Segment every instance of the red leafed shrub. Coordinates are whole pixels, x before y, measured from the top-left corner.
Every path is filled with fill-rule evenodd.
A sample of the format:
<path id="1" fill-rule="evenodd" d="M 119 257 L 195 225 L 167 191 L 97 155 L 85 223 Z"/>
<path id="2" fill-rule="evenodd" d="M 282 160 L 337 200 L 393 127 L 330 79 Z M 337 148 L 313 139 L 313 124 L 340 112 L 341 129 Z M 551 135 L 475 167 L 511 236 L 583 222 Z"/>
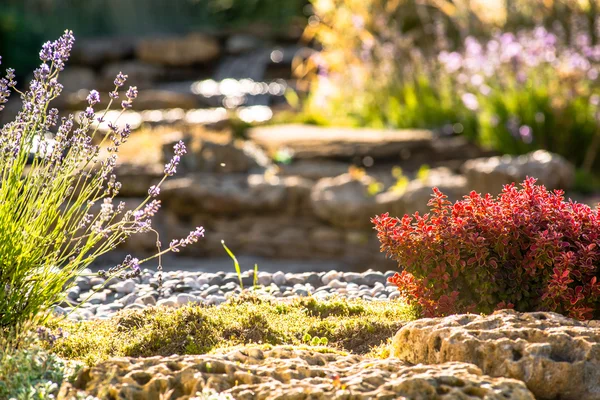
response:
<path id="1" fill-rule="evenodd" d="M 440 316 L 463 312 L 477 312 L 488 313 L 501 308 L 513 308 L 519 311 L 554 311 L 578 319 L 600 318 L 600 203 L 595 210 L 586 205 L 564 200 L 562 191 L 549 192 L 532 178 L 527 178 L 520 189 L 513 184 L 505 186 L 501 194 L 496 197 L 489 195 L 482 196 L 474 192 L 452 205 L 436 187 L 429 204 L 432 213 L 395 218 L 385 214 L 372 219 L 383 250 L 405 268 L 390 279 L 410 303 L 419 306 L 425 316 Z"/>

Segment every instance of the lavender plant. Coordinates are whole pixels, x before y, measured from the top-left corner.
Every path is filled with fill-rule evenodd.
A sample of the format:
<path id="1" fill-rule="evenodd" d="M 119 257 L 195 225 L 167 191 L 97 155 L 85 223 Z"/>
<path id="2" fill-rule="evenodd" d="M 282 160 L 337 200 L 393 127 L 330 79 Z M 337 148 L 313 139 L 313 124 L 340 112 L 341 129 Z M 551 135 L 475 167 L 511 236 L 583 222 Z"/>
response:
<path id="1" fill-rule="evenodd" d="M 461 52 L 441 52 L 438 58 L 451 83 L 454 92 L 461 98 L 463 104 L 477 116 L 478 128 L 476 138 L 483 144 L 508 153 L 523 153 L 535 149 L 542 148 L 562 154 L 578 165 L 589 171 L 594 164 L 599 144 L 597 111 L 599 103 L 600 45 L 594 45 L 589 34 L 580 32 L 571 39 L 559 31 L 552 32 L 542 27 L 529 31 L 522 31 L 516 34 L 508 33 L 497 34 L 488 41 L 481 41 L 468 36 Z"/>
<path id="2" fill-rule="evenodd" d="M 148 190 L 148 195 L 134 210 L 126 210 L 123 202 L 114 203 L 121 187 L 114 172 L 119 146 L 126 142 L 131 133 L 129 126 L 118 127 L 117 120 L 109 122 L 110 132 L 97 141 L 98 127 L 113 104 L 119 101 L 127 76 L 121 73 L 116 77 L 114 90 L 110 92 L 108 105 L 101 111 L 96 110 L 101 100 L 99 92 L 92 90 L 87 97 L 89 107 L 77 118 L 72 115 L 59 119 L 59 111 L 49 104 L 60 95 L 62 88 L 58 78 L 68 59 L 74 43 L 72 31 L 66 31 L 57 41 L 45 43 L 40 52 L 41 66 L 34 71 L 34 77 L 26 91 L 17 90 L 13 69 L 8 69 L 5 78 L 0 79 L 0 111 L 12 91 L 20 95 L 24 105 L 14 120 L 0 129 L 0 333 L 10 332 L 17 336 L 23 326 L 43 322 L 51 305 L 61 300 L 66 290 L 92 261 L 113 249 L 133 234 L 154 231 L 150 221 L 160 207 L 160 186 L 168 176 L 172 176 L 186 150 L 182 142 L 175 145 L 175 156 L 165 167 L 163 179 Z M 205 232 L 199 227 L 186 238 L 173 241 L 164 251 L 157 236 L 157 254 L 141 261 L 129 255 L 120 265 L 99 273 L 105 277 L 132 277 L 140 274 L 140 264 L 157 257 L 160 280 L 160 256 L 196 242 Z M 129 87 L 119 105 L 123 111 L 129 108 L 137 96 L 137 88 Z M 56 130 L 54 141 L 44 140 L 45 132 Z M 108 156 L 100 157 L 100 148 L 107 144 Z"/>

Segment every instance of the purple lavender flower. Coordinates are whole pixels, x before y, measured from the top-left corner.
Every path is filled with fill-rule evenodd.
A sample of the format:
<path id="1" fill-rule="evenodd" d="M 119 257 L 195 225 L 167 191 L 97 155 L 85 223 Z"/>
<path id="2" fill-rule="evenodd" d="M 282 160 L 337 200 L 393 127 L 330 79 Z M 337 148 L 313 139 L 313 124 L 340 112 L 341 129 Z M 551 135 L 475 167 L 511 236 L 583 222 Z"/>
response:
<path id="1" fill-rule="evenodd" d="M 90 106 L 92 106 L 100 102 L 100 97 L 99 92 L 95 90 L 91 90 L 89 94 L 86 99 L 88 102 Z"/>
<path id="2" fill-rule="evenodd" d="M 126 97 L 131 101 L 138 97 L 138 91 L 136 86 L 130 86 L 126 93 Z"/>
<path id="3" fill-rule="evenodd" d="M 186 147 L 183 141 L 180 140 L 177 144 L 174 145 L 174 149 L 175 155 L 179 156 L 183 156 L 187 152 Z"/>
<path id="4" fill-rule="evenodd" d="M 160 193 L 160 187 L 155 185 L 154 185 L 150 187 L 148 191 L 149 196 L 153 197 L 157 197 Z"/>
<path id="5" fill-rule="evenodd" d="M 124 84 L 128 76 L 124 74 L 121 72 L 119 72 L 116 77 L 114 81 L 115 86 L 120 87 L 122 87 Z"/>

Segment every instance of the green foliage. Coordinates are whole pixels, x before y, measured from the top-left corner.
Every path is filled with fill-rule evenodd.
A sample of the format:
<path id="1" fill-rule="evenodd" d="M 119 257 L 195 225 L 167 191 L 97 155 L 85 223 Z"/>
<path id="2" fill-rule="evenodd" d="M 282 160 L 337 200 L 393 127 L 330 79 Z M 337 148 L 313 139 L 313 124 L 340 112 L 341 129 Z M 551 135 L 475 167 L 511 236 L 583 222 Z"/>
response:
<path id="1" fill-rule="evenodd" d="M 177 309 L 151 308 L 140 311 L 124 311 L 107 320 L 79 322 L 51 321 L 50 328 L 55 329 L 60 326 L 66 333 L 65 337 L 58 340 L 52 350 L 58 355 L 67 359 L 81 360 L 91 365 L 112 356 L 147 356 L 177 354 L 202 354 L 234 346 L 252 343 L 256 344 L 271 345 L 312 343 L 314 337 L 319 337 L 319 345 L 360 353 L 365 353 L 395 333 L 405 320 L 414 318 L 414 311 L 399 301 L 381 302 L 335 299 L 323 302 L 312 298 L 297 299 L 287 305 L 249 294 L 214 307 L 187 306 Z"/>
<path id="2" fill-rule="evenodd" d="M 0 399 L 33 400 L 42 400 L 55 398 L 63 381 L 73 376 L 79 367 L 76 363 L 64 361 L 54 354 L 40 348 L 37 343 L 27 340 L 25 344 L 17 348 L 10 346 L 5 347 L 3 342 L 0 348 Z"/>

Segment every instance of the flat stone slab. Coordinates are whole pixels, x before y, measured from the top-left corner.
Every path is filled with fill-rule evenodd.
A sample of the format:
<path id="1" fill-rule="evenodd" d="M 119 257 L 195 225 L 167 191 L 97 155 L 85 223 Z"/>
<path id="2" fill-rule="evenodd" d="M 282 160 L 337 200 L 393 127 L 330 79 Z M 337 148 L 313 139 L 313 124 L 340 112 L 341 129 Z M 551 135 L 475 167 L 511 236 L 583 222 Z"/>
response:
<path id="1" fill-rule="evenodd" d="M 483 374 L 479 368 L 471 364 L 457 363 L 430 366 L 424 365 L 411 366 L 397 359 L 376 359 L 333 352 L 326 349 L 277 346 L 271 348 L 241 347 L 221 354 L 140 358 L 116 358 L 100 363 L 92 368 L 86 367 L 79 372 L 74 384 L 64 383 L 57 399 L 71 399 L 79 394 L 94 395 L 104 393 L 112 398 L 125 399 L 159 399 L 159 394 L 171 391 L 170 399 L 188 400 L 198 392 L 208 389 L 230 395 L 236 399 L 392 399 L 405 398 L 421 400 L 434 399 L 512 399 L 534 400 L 533 396 L 523 383 L 514 379 L 492 378 Z"/>
<path id="2" fill-rule="evenodd" d="M 374 158 L 387 158 L 400 156 L 404 158 L 410 157 L 410 153 L 418 149 L 431 149 L 430 145 L 435 136 L 433 132 L 428 130 L 387 130 L 323 127 L 296 124 L 256 127 L 248 131 L 249 138 L 272 153 L 282 148 L 286 148 L 292 151 L 295 159 L 324 158 L 348 158 L 358 156 L 370 156 Z"/>

